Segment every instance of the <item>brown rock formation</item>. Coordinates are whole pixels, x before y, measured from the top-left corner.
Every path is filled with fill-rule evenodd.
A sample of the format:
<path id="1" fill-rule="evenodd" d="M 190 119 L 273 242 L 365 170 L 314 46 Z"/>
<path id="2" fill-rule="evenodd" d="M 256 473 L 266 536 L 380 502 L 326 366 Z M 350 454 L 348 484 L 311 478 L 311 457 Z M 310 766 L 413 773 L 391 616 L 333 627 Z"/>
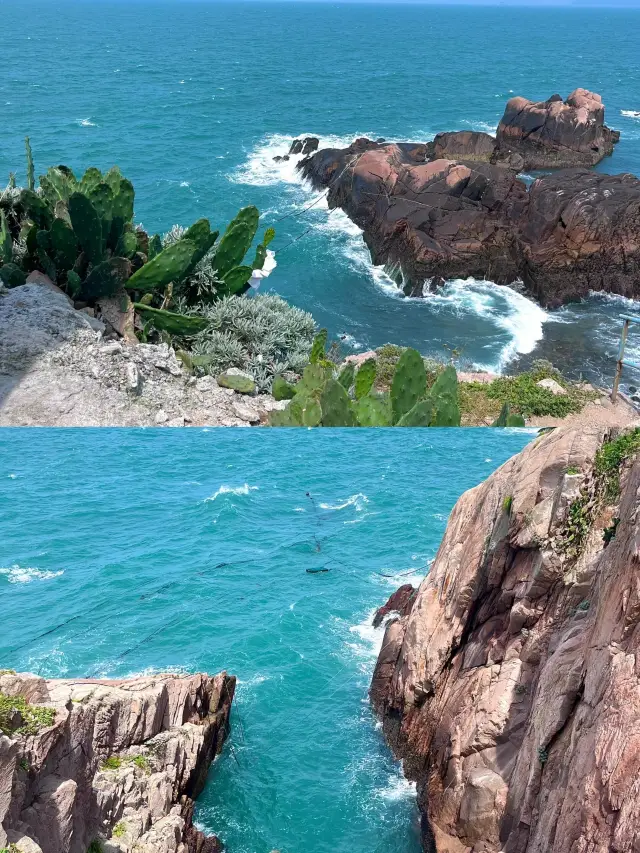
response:
<path id="1" fill-rule="evenodd" d="M 345 149 L 323 149 L 301 163 L 302 173 L 318 188 L 328 188 L 329 207 L 341 207 L 361 229 L 375 264 L 385 264 L 405 293 L 419 297 L 451 278 L 486 278 L 504 285 L 521 280 L 544 306 L 555 307 L 586 295 L 591 290 L 610 292 L 634 298 L 640 295 L 640 180 L 630 175 L 609 176 L 580 169 L 565 170 L 536 180 L 529 191 L 512 170 L 485 161 L 489 147 L 474 134 L 447 134 L 428 146 L 417 144 L 380 144 L 361 138 Z M 432 154 L 465 150 L 477 159 L 426 159 Z"/>
<path id="2" fill-rule="evenodd" d="M 462 496 L 454 509 L 435 562 L 419 590 L 410 615 L 389 623 L 370 692 L 391 745 L 405 760 L 405 772 L 417 781 L 425 850 L 446 853 L 638 853 L 640 841 L 640 461 L 628 462 L 622 474 L 619 505 L 607 507 L 601 479 L 593 474 L 594 456 L 608 434 L 603 422 L 575 422 L 537 440 L 495 472 L 486 482 Z M 621 519 L 608 546 L 603 542 L 603 529 L 610 528 L 613 515 Z"/>
<path id="3" fill-rule="evenodd" d="M 0 732 L 0 848 L 13 843 L 23 853 L 84 853 L 95 838 L 101 839 L 105 853 L 211 853 L 220 849 L 216 838 L 207 838 L 192 826 L 193 801 L 202 790 L 210 764 L 224 743 L 236 680 L 225 673 L 212 677 L 200 674 L 191 676 L 161 675 L 120 681 L 46 680 L 29 674 L 0 674 L 0 695 L 23 698 L 31 704 L 53 708 L 55 713 L 52 725 L 42 725 L 36 733 Z"/>
<path id="4" fill-rule="evenodd" d="M 400 587 L 390 596 L 385 605 L 379 608 L 374 615 L 373 624 L 374 627 L 379 627 L 390 614 L 396 614 L 400 616 L 405 616 L 409 614 L 415 599 L 416 589 L 410 584 L 405 584 Z"/>
<path id="5" fill-rule="evenodd" d="M 515 97 L 509 101 L 497 132 L 497 152 L 506 153 L 516 152 L 522 156 L 525 169 L 565 168 L 579 166 L 593 166 L 612 153 L 614 145 L 619 141 L 620 134 L 604 125 L 604 106 L 600 96 L 584 89 L 577 89 L 563 102 L 561 95 L 554 95 L 546 101 L 536 103 L 521 97 Z"/>

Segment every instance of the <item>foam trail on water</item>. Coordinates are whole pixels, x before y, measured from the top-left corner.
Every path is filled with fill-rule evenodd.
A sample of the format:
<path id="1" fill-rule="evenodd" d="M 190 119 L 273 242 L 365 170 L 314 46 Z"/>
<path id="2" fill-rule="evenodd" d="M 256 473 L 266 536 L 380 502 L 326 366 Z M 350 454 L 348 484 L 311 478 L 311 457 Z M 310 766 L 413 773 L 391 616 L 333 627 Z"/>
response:
<path id="1" fill-rule="evenodd" d="M 238 496 L 241 495 L 247 495 L 252 491 L 256 491 L 260 488 L 257 486 L 251 486 L 246 483 L 241 486 L 235 487 L 224 485 L 220 486 L 216 492 L 205 500 L 204 502 L 208 502 L 215 501 L 219 496 L 229 494 Z"/>
<path id="2" fill-rule="evenodd" d="M 23 584 L 38 580 L 49 580 L 64 574 L 64 570 L 54 571 L 41 570 L 31 567 L 22 567 L 16 564 L 9 568 L 0 568 L 0 575 L 6 576 L 9 583 L 19 583 Z"/>

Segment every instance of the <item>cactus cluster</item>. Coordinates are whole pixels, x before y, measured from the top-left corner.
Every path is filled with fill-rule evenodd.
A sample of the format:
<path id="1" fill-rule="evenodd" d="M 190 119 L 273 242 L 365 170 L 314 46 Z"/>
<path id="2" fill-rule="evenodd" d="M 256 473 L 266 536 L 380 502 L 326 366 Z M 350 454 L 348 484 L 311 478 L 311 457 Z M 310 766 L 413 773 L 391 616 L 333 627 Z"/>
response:
<path id="1" fill-rule="evenodd" d="M 322 330 L 316 338 L 312 349 L 310 363 L 305 369 L 299 382 L 294 386 L 279 378 L 274 382 L 273 393 L 277 400 L 291 400 L 286 409 L 271 413 L 271 426 L 382 427 L 405 427 L 460 426 L 456 369 L 449 365 L 437 378 L 429 390 L 423 358 L 414 348 L 404 350 L 395 369 L 389 394 L 375 391 L 377 364 L 374 358 L 368 359 L 356 370 L 352 363 L 347 363 L 335 377 L 335 367 L 326 357 L 326 331 Z"/>
<path id="2" fill-rule="evenodd" d="M 187 229 L 175 228 L 176 236 L 164 242 L 159 235 L 150 236 L 134 224 L 134 186 L 114 167 L 104 174 L 98 168 L 90 168 L 78 179 L 69 167 L 61 165 L 50 169 L 36 181 L 31 145 L 27 137 L 25 141 L 27 165 L 27 188 L 15 190 L 15 181 L 10 181 L 11 192 L 5 193 L 0 210 L 0 280 L 9 287 L 23 284 L 29 271 L 41 270 L 75 299 L 92 304 L 125 288 L 131 295 L 144 326 L 143 335 L 151 327 L 160 332 L 183 337 L 195 336 L 209 324 L 203 316 L 205 306 L 224 297 L 246 292 L 254 269 L 262 269 L 267 256 L 267 248 L 276 234 L 271 227 L 266 230 L 249 265 L 245 260 L 256 238 L 260 212 L 253 206 L 242 208 L 219 239 L 219 232 L 212 230 L 208 219 L 200 219 Z M 210 272 L 213 287 L 202 288 L 201 280 L 204 269 Z"/>
<path id="3" fill-rule="evenodd" d="M 525 421 L 522 415 L 518 414 L 512 414 L 508 403 L 505 403 L 502 408 L 498 417 L 491 425 L 493 427 L 525 427 Z"/>

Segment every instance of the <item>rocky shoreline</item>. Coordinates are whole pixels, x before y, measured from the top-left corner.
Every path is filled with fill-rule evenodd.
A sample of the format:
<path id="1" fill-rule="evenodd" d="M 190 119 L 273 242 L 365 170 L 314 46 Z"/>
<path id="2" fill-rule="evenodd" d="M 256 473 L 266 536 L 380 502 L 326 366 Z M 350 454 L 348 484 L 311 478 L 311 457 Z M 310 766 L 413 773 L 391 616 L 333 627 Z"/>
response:
<path id="1" fill-rule="evenodd" d="M 218 853 L 222 848 L 217 838 L 205 836 L 192 825 L 194 801 L 203 788 L 211 762 L 222 749 L 227 732 L 236 679 L 223 672 L 213 677 L 202 674 L 183 676 L 167 674 L 118 681 L 80 680 L 46 680 L 34 675 L 1 670 L 0 675 L 0 699 L 9 697 L 18 710 L 8 711 L 10 721 L 0 717 L 5 734 L 0 734 L 0 847 L 15 853 L 86 853 L 87 849 L 115 853 Z M 1 715 L 12 704 L 6 702 L 0 706 Z"/>
<path id="2" fill-rule="evenodd" d="M 574 853 L 578 850 L 632 852 L 637 849 L 640 815 L 638 793 L 640 746 L 638 565 L 640 462 L 636 461 L 640 431 L 625 434 L 604 421 L 580 419 L 538 439 L 496 471 L 487 481 L 463 495 L 455 506 L 434 564 L 417 592 L 402 587 L 379 612 L 379 619 L 396 610 L 397 617 L 388 622 L 371 687 L 371 698 L 393 751 L 404 760 L 405 774 L 417 781 L 424 850 L 444 853 Z"/>
<path id="3" fill-rule="evenodd" d="M 431 143 L 397 143 L 359 139 L 346 149 L 322 149 L 300 160 L 299 169 L 315 188 L 327 191 L 329 208 L 341 207 L 361 229 L 375 265 L 384 265 L 408 296 L 425 296 L 449 279 L 475 277 L 506 285 L 520 280 L 541 305 L 553 308 L 598 290 L 636 298 L 640 276 L 640 181 L 633 175 L 609 175 L 589 169 L 612 152 L 620 134 L 604 125 L 604 107 L 599 96 L 579 88 L 565 102 L 557 95 L 540 104 L 516 97 L 508 103 L 496 137 L 474 132 L 441 133 Z M 556 173 L 537 178 L 530 187 L 517 174 L 526 169 L 559 169 Z"/>

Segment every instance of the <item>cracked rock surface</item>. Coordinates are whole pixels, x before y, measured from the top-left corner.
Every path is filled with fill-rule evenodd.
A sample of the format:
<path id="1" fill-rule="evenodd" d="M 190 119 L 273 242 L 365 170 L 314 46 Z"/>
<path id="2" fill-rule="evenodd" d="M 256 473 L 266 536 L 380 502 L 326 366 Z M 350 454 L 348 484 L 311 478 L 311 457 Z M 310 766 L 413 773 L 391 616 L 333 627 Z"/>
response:
<path id="1" fill-rule="evenodd" d="M 267 422 L 269 411 L 283 406 L 268 395 L 248 396 L 220 386 L 213 376 L 196 377 L 189 375 L 169 345 L 138 344 L 126 339 L 106 339 L 104 324 L 83 311 L 76 311 L 67 296 L 49 282 L 50 287 L 39 281 L 8 290 L 0 288 L 0 426 L 249 426 Z"/>
<path id="2" fill-rule="evenodd" d="M 0 693 L 24 697 L 30 704 L 51 706 L 55 711 L 53 723 L 34 734 L 0 733 L 0 849 L 12 844 L 21 853 L 84 853 L 96 838 L 105 853 L 216 853 L 222 848 L 216 837 L 206 837 L 192 826 L 193 801 L 202 790 L 212 760 L 220 752 L 228 729 L 228 721 L 236 680 L 223 672 L 213 678 L 203 674 L 184 676 L 168 674 L 117 681 L 45 680 L 32 674 L 0 674 Z"/>
<path id="3" fill-rule="evenodd" d="M 610 507 L 600 500 L 592 467 L 597 449 L 612 432 L 603 413 L 603 420 L 576 421 L 536 440 L 496 471 L 486 482 L 462 495 L 453 510 L 438 555 L 407 613 L 389 622 L 371 686 L 372 703 L 382 716 L 385 735 L 403 761 L 406 774 L 417 781 L 424 850 L 448 853 L 638 853 L 640 843 L 640 462 L 630 460 L 622 474 L 619 504 Z M 580 548 L 574 551 L 570 506 L 583 498 L 591 522 Z M 609 545 L 602 538 L 616 516 L 621 519 Z"/>

